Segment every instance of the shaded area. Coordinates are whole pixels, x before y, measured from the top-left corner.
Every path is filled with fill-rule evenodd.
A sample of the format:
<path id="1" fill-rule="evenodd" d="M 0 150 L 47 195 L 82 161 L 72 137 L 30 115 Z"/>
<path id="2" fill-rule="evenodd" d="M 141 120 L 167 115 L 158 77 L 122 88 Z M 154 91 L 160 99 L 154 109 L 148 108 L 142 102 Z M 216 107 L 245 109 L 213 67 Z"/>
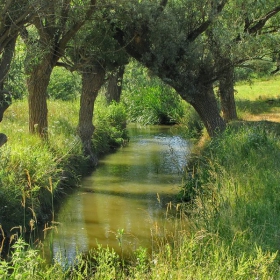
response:
<path id="1" fill-rule="evenodd" d="M 278 98 L 269 98 L 259 99 L 254 101 L 248 100 L 236 100 L 236 105 L 239 110 L 243 112 L 248 112 L 252 114 L 256 114 L 269 113 L 274 111 L 272 110 L 276 107 L 280 107 L 280 97 Z"/>

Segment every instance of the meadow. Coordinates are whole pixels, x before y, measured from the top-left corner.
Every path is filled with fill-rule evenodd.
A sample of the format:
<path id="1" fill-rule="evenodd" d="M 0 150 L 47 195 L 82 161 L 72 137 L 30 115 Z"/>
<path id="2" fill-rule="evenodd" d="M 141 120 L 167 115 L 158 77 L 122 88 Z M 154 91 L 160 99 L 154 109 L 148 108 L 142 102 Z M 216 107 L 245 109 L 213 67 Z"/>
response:
<path id="1" fill-rule="evenodd" d="M 0 262 L 0 274 L 2 279 L 78 279 L 279 279 L 280 275 L 279 267 L 280 209 L 280 175 L 279 171 L 280 159 L 280 124 L 276 122 L 279 114 L 279 101 L 280 81 L 279 77 L 255 82 L 249 86 L 243 83 L 236 86 L 236 101 L 240 120 L 230 124 L 224 134 L 212 140 L 205 137 L 198 142 L 186 171 L 177 202 L 169 206 L 168 220 L 175 215 L 180 217 L 179 222 L 174 224 L 174 230 L 168 232 L 163 229 L 152 237 L 156 245 L 152 253 L 148 254 L 146 248 L 140 248 L 128 259 L 124 259 L 109 248 L 101 248 L 93 250 L 86 255 L 80 254 L 73 265 L 63 265 L 59 255 L 50 266 L 40 256 L 40 250 L 31 244 L 27 245 L 21 238 L 15 245 L 14 252 L 9 260 Z M 20 147 L 17 153 L 23 153 L 31 166 L 26 167 L 17 158 L 8 144 L 0 153 L 10 153 L 3 170 L 21 170 L 29 191 L 34 186 L 33 180 L 38 173 L 52 169 L 53 160 L 50 160 L 50 168 L 40 168 L 36 154 L 29 159 L 31 153 Z M 61 139 L 55 132 L 54 139 L 50 138 L 50 143 L 56 142 L 54 151 L 77 151 L 78 156 L 80 150 L 77 140 L 70 137 Z M 30 143 L 35 152 L 38 144 L 35 139 L 29 138 L 22 132 L 24 121 L 18 126 L 15 120 L 14 131 L 18 130 L 16 138 L 10 139 L 11 145 L 21 139 Z M 53 129 L 60 131 L 75 129 L 75 126 L 66 128 L 62 120 L 68 114 L 64 113 L 59 123 Z M 44 178 L 45 188 L 51 190 L 48 171 Z M 45 155 L 44 162 L 49 159 L 40 145 L 40 154 Z M 11 119 L 22 111 L 7 114 Z M 8 158 L 17 159 L 9 166 Z M 0 179 L 8 179 L 8 171 Z M 35 162 L 37 167 L 35 171 L 31 172 Z M 1 125 L 4 132 L 10 134 L 3 128 L 5 120 Z M 57 161 L 61 159 L 58 152 Z"/>

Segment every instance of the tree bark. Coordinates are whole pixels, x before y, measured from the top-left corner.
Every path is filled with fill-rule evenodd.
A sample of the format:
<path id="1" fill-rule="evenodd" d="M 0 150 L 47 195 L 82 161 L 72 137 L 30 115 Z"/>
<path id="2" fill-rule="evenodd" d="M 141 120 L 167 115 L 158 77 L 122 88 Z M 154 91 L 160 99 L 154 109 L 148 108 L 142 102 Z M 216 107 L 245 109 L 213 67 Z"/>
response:
<path id="1" fill-rule="evenodd" d="M 7 141 L 8 139 L 6 135 L 2 133 L 0 133 L 0 147 L 4 145 Z"/>
<path id="2" fill-rule="evenodd" d="M 14 54 L 16 42 L 17 37 L 16 36 L 12 38 L 11 38 L 9 42 L 5 47 L 1 58 L 0 65 L 0 122 L 2 121 L 4 112 L 10 105 L 12 101 L 11 94 L 6 90 L 4 90 L 4 83 L 7 75 L 10 68 L 10 65 Z"/>
<path id="3" fill-rule="evenodd" d="M 99 64 L 95 63 L 92 68 L 86 68 L 82 73 L 82 91 L 80 99 L 80 103 L 79 120 L 77 130 L 79 136 L 82 142 L 84 153 L 85 155 L 90 157 L 91 162 L 95 165 L 97 164 L 97 157 L 94 153 L 92 149 L 92 137 L 94 132 L 93 117 L 94 107 L 94 103 L 99 91 L 105 80 L 105 70 Z"/>
<path id="4" fill-rule="evenodd" d="M 224 66 L 225 65 L 230 65 L 223 72 L 219 80 L 219 90 L 221 105 L 221 109 L 223 117 L 226 121 L 229 121 L 237 119 L 237 114 L 235 101 L 234 92 L 234 67 L 231 65 L 230 60 L 229 62 L 225 62 Z"/>
<path id="5" fill-rule="evenodd" d="M 192 105 L 199 115 L 205 126 L 208 133 L 210 137 L 213 137 L 224 131 L 226 127 L 226 123 L 220 115 L 219 111 L 215 97 L 212 84 L 210 85 L 205 85 L 200 87 L 200 92 L 193 95 L 192 100 L 189 100 L 189 103 Z M 185 94 L 180 95 L 183 97 Z"/>
<path id="6" fill-rule="evenodd" d="M 108 82 L 108 85 L 106 93 L 106 99 L 108 104 L 109 104 L 113 101 L 117 102 L 117 104 L 120 100 L 121 93 L 122 89 L 123 76 L 124 74 L 125 66 L 121 66 L 119 67 L 118 67 L 117 71 L 110 75 Z"/>
<path id="7" fill-rule="evenodd" d="M 28 98 L 29 112 L 29 132 L 33 134 L 38 133 L 42 139 L 47 140 L 48 136 L 48 119 L 47 98 L 47 94 L 46 96 L 47 89 L 50 79 L 51 74 L 54 66 L 50 64 L 51 59 L 49 57 L 45 57 L 45 58 L 40 64 L 33 68 L 33 70 L 30 74 L 27 79 L 27 85 L 29 94 Z"/>

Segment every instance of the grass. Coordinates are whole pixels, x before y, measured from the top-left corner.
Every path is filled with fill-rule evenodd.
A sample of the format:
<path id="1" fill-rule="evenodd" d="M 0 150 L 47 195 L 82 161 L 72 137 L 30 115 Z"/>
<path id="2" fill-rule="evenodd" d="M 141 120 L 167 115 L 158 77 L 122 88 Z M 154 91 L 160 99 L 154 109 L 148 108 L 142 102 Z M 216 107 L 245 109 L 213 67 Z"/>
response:
<path id="1" fill-rule="evenodd" d="M 279 112 L 280 114 L 280 74 L 271 78 L 264 80 L 260 80 L 254 81 L 250 84 L 244 84 L 244 83 L 236 85 L 236 103 L 239 117 L 246 120 L 261 120 L 280 121 Z"/>

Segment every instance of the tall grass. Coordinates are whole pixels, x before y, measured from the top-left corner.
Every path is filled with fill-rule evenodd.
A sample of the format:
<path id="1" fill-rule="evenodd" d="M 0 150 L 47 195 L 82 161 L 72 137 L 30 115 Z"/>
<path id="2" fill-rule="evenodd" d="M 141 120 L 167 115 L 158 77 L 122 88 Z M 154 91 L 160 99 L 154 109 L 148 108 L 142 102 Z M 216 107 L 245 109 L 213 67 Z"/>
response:
<path id="1" fill-rule="evenodd" d="M 174 219 L 174 229 L 167 231 L 164 227 L 151 229 L 151 238 L 153 242 L 153 249 L 150 253 L 144 248 L 139 248 L 128 259 L 124 259 L 109 248 L 99 248 L 91 251 L 88 255 L 79 255 L 73 265 L 67 266 L 57 258 L 51 266 L 42 265 L 38 252 L 34 251 L 24 253 L 19 261 L 18 253 L 13 256 L 10 265 L 15 268 L 11 270 L 30 274 L 35 279 L 41 275 L 47 275 L 47 279 L 53 279 L 59 277 L 63 279 L 236 279 L 280 279 L 278 251 L 279 247 L 280 209 L 279 167 L 280 161 L 280 141 L 278 136 L 266 121 L 258 124 L 251 124 L 233 125 L 221 136 L 208 142 L 202 152 L 198 155 L 192 166 L 191 172 L 186 178 L 192 176 L 193 190 L 193 200 L 185 204 L 168 205 L 166 221 Z M 27 272 L 24 264 L 29 255 L 24 254 L 33 254 L 35 259 L 33 269 Z M 6 273 L 8 263 L 3 261 L 0 265 L 0 275 Z M 19 250 L 16 244 L 16 252 Z"/>
<path id="2" fill-rule="evenodd" d="M 236 237 L 241 235 L 240 252 L 253 252 L 257 246 L 262 250 L 274 253 L 279 249 L 279 234 L 280 222 L 278 218 L 280 214 L 280 189 L 279 185 L 280 175 L 278 171 L 280 162 L 280 141 L 275 132 L 269 130 L 269 123 L 264 122 L 259 124 L 244 125 L 239 128 L 229 128 L 224 135 L 211 141 L 205 149 L 203 154 L 194 165 L 193 186 L 187 185 L 186 193 L 190 190 L 196 193 L 194 218 L 200 227 L 217 234 L 229 245 L 236 241 Z"/>
<path id="3" fill-rule="evenodd" d="M 174 230 L 166 231 L 163 227 L 160 231 L 151 229 L 151 238 L 153 242 L 153 249 L 150 253 L 144 248 L 139 248 L 129 259 L 124 259 L 109 248 L 100 248 L 90 251 L 88 255 L 79 254 L 73 264 L 66 265 L 68 260 L 61 260 L 58 255 L 50 266 L 40 258 L 39 252 L 31 248 L 25 250 L 27 245 L 20 240 L 16 243 L 10 260 L 0 262 L 0 277 L 4 279 L 15 279 L 19 277 L 42 279 L 240 279 L 280 279 L 278 248 L 279 250 L 280 180 L 279 166 L 280 162 L 280 125 L 262 122 L 257 124 L 249 123 L 245 124 L 233 123 L 224 134 L 206 143 L 202 152 L 195 157 L 186 174 L 182 193 L 189 202 L 174 206 L 174 214 L 179 217 L 174 224 Z M 35 153 L 30 165 L 38 162 L 39 155 L 36 151 L 37 147 L 55 154 L 53 158 L 63 162 L 62 151 L 79 153 L 80 149 L 79 143 L 73 135 L 75 124 L 66 120 L 68 115 L 61 113 L 59 122 L 52 128 L 56 136 L 49 143 L 56 142 L 51 150 L 49 146 L 42 146 L 36 137 L 29 138 L 15 121 L 13 126 L 17 130 L 15 139 L 23 139 L 33 145 Z M 25 185 L 25 198 L 35 194 L 36 180 L 45 180 L 47 191 L 50 187 L 49 173 L 45 176 L 35 177 L 44 170 L 38 164 L 38 170 L 27 169 L 24 161 L 9 165 L 13 152 L 12 139 L 2 151 L 2 164 L 9 167 L 0 177 L 2 181 L 9 177 L 9 168 L 22 171 L 21 177 Z M 108 116 L 112 125 L 115 118 L 123 120 L 123 108 L 114 104 L 108 113 L 105 109 L 100 115 Z M 47 164 L 45 170 L 51 170 L 52 163 L 56 167 L 55 162 L 48 159 L 48 153 L 42 153 Z M 15 191 L 10 193 L 10 197 L 17 197 L 23 202 L 22 193 L 14 186 Z M 59 136 L 64 130 L 69 132 L 68 137 Z M 10 175 L 11 182 L 17 182 L 18 178 Z M 25 210 L 32 216 L 32 205 Z M 98 122 L 105 126 L 105 122 L 102 116 Z M 99 139 L 108 139 L 102 133 Z M 79 108 L 72 105 L 71 112 Z M 13 188 L 9 185 L 7 195 Z M 167 215 L 169 221 L 175 217 Z M 28 150 L 32 155 L 33 149 Z M 13 118 L 12 113 L 8 117 Z M 5 153 L 11 153 L 5 157 Z M 20 147 L 18 153 L 22 152 Z"/>

